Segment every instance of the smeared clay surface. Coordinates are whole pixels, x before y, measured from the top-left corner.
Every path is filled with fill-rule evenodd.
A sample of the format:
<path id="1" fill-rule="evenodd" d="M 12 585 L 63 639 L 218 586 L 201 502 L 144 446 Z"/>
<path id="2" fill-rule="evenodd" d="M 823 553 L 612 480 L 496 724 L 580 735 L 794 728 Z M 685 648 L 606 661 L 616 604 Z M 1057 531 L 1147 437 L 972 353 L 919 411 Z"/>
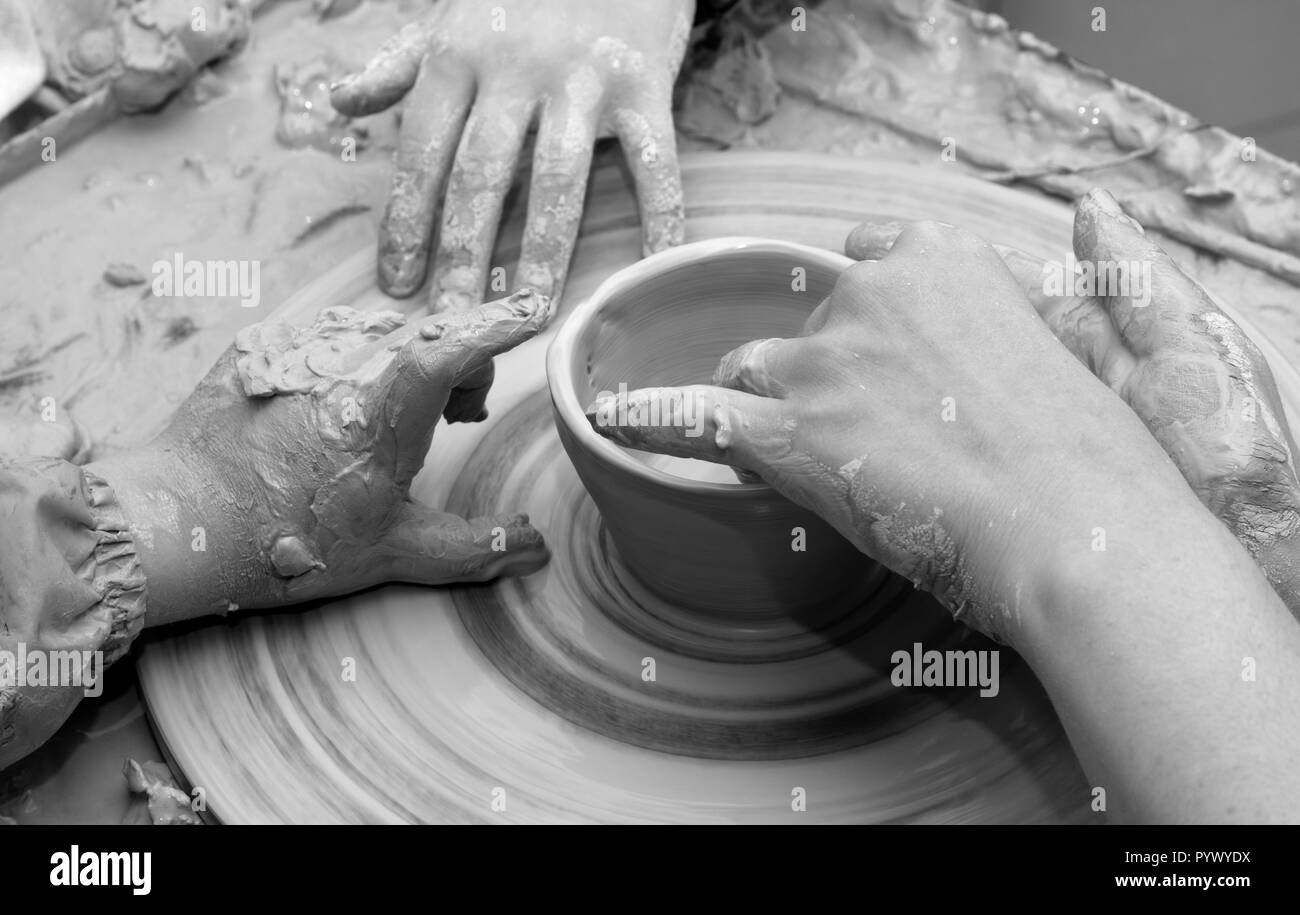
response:
<path id="1" fill-rule="evenodd" d="M 306 393 L 348 371 L 345 357 L 355 352 L 361 344 L 372 343 L 405 324 L 405 318 L 398 312 L 363 312 L 348 308 L 326 309 L 311 327 L 297 329 L 285 324 L 255 324 L 237 334 L 235 345 L 240 354 L 237 364 L 240 380 L 247 396 L 273 396 L 277 394 Z"/>
<path id="2" fill-rule="evenodd" d="M 247 40 L 252 17 L 245 5 L 206 0 L 194 3 L 178 3 L 173 0 L 145 0 L 133 3 L 63 4 L 29 3 L 42 48 L 50 65 L 50 79 L 72 98 L 79 98 L 107 86 L 123 111 L 151 110 L 187 83 L 203 65 L 239 49 Z M 193 27 L 201 14 L 203 29 Z"/>
<path id="3" fill-rule="evenodd" d="M 899 131 L 930 138 L 935 159 L 943 136 L 959 139 L 957 155 L 998 179 L 1026 181 L 1073 200 L 1097 184 L 1115 188 L 1121 202 L 1141 223 L 1300 282 L 1300 167 L 1259 149 L 1253 162 L 1242 157 L 1242 138 L 1201 122 L 1145 92 L 1071 59 L 1033 35 L 1013 30 L 1002 18 L 949 0 L 833 0 L 808 11 L 806 33 L 775 26 L 764 39 L 782 87 L 847 113 L 871 116 Z"/>

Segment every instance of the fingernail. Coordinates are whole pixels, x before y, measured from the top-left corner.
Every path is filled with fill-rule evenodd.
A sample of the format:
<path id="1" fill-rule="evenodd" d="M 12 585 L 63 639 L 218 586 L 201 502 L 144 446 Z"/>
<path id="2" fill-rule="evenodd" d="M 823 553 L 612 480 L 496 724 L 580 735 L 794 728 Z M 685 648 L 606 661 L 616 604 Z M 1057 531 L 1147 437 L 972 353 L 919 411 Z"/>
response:
<path id="1" fill-rule="evenodd" d="M 1123 215 L 1123 212 L 1118 203 L 1110 192 L 1102 188 L 1093 188 L 1089 194 L 1097 208 L 1102 212 L 1110 216 L 1115 217 Z"/>
<path id="2" fill-rule="evenodd" d="M 1096 188 L 1091 191 L 1090 195 L 1099 210 L 1108 216 L 1126 225 L 1141 235 L 1145 235 L 1143 227 L 1135 220 L 1125 212 L 1110 192 L 1102 188 Z"/>
<path id="3" fill-rule="evenodd" d="M 454 412 L 449 415 L 445 414 L 444 417 L 449 424 L 462 423 L 480 423 L 487 419 L 489 414 L 487 408 L 483 408 L 472 416 L 467 416 L 457 412 Z"/>
<path id="4" fill-rule="evenodd" d="M 406 260 L 402 258 L 385 258 L 380 260 L 378 269 L 380 286 L 383 291 L 396 298 L 406 298 L 413 294 L 419 287 L 423 278 L 417 274 L 416 270 L 410 267 L 404 267 Z"/>
<path id="5" fill-rule="evenodd" d="M 596 422 L 602 411 L 607 411 L 617 406 L 618 402 L 618 395 L 609 394 L 604 396 L 599 397 L 586 407 L 585 412 L 589 420 Z"/>
<path id="6" fill-rule="evenodd" d="M 524 286 L 518 289 L 510 295 L 508 302 L 510 310 L 517 316 L 523 318 L 529 317 L 539 311 L 544 311 L 548 303 L 546 297 L 539 295 L 533 288 Z"/>

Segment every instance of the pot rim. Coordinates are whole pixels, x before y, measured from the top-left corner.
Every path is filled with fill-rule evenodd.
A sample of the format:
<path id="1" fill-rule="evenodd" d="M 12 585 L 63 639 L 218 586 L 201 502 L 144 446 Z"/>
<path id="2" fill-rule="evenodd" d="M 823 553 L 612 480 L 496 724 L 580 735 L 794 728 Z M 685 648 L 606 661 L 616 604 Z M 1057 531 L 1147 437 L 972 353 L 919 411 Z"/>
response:
<path id="1" fill-rule="evenodd" d="M 586 418 L 585 405 L 579 403 L 571 378 L 571 366 L 577 341 L 599 312 L 612 300 L 638 285 L 687 265 L 702 263 L 710 258 L 737 252 L 790 254 L 840 273 L 855 262 L 851 258 L 828 249 L 775 239 L 752 236 L 727 236 L 683 244 L 649 256 L 614 273 L 599 285 L 590 297 L 578 304 L 563 323 L 549 346 L 546 359 L 546 372 L 549 391 L 557 419 L 581 449 L 608 468 L 682 494 L 709 494 L 726 498 L 762 498 L 775 491 L 766 483 L 723 483 L 687 480 L 650 466 L 634 458 L 620 446 L 596 433 Z"/>

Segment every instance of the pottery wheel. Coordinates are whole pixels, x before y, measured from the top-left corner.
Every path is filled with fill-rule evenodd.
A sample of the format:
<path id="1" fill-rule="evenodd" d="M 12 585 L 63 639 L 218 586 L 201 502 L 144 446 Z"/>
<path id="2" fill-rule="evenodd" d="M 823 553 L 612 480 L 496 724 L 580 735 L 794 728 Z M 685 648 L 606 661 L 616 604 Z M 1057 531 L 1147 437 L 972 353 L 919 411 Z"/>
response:
<path id="1" fill-rule="evenodd" d="M 391 586 L 327 604 L 226 620 L 143 642 L 139 665 L 148 708 L 172 762 L 223 822 L 526 822 L 549 821 L 794 822 L 1052 822 L 1089 819 L 1090 791 L 1047 699 L 1026 664 L 1002 648 L 998 696 L 982 699 L 977 688 L 900 688 L 890 684 L 891 654 L 919 642 L 927 649 L 997 647 L 957 625 L 927 597 L 888 573 L 868 575 L 853 609 L 810 628 L 790 619 L 730 631 L 654 599 L 625 570 L 555 433 L 542 367 L 550 333 L 500 358 L 486 423 L 440 429 L 414 495 L 467 516 L 526 510 L 553 550 L 550 566 L 527 578 L 443 589 Z M 690 240 L 732 234 L 763 235 L 839 250 L 848 231 L 869 214 L 946 220 L 1045 258 L 1062 259 L 1070 246 L 1072 210 L 1063 205 L 934 169 L 791 154 L 748 152 L 683 157 Z M 622 170 L 610 166 L 595 173 L 566 300 L 579 302 L 613 271 L 635 260 L 640 249 L 635 203 Z M 309 285 L 276 312 L 296 322 L 329 305 L 390 309 L 395 304 L 373 288 L 374 252 L 366 250 Z M 494 263 L 512 264 L 518 252 L 523 201 L 515 199 Z M 1282 358 L 1253 332 L 1273 364 L 1290 407 L 1300 382 Z"/>

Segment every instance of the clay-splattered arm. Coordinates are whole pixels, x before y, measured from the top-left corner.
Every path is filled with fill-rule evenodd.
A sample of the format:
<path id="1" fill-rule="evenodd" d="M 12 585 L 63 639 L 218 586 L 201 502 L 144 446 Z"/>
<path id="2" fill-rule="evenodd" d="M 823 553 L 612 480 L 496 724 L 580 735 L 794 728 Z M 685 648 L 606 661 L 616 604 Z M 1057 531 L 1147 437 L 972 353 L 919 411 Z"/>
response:
<path id="1" fill-rule="evenodd" d="M 134 531 L 151 591 L 147 625 L 250 607 L 271 607 L 348 593 L 388 581 L 439 584 L 531 572 L 548 558 L 542 536 L 520 515 L 465 520 L 411 500 L 408 489 L 424 463 L 438 419 L 480 418 L 491 375 L 491 358 L 535 334 L 550 316 L 549 300 L 526 291 L 470 312 L 408 324 L 396 313 L 364 313 L 345 308 L 327 309 L 309 329 L 262 323 L 246 329 L 180 410 L 170 427 L 148 447 L 90 465 L 94 472 L 110 476 Z"/>
<path id="2" fill-rule="evenodd" d="M 693 14 L 693 0 L 660 0 L 654 3 L 613 4 L 598 0 L 445 0 L 388 42 L 363 71 L 340 82 L 331 93 L 332 106 L 347 116 L 364 116 L 406 100 L 388 205 L 380 227 L 378 276 L 382 289 L 395 296 L 411 296 L 424 282 L 437 232 L 430 297 L 433 311 L 462 310 L 480 301 L 485 285 L 498 266 L 491 261 L 499 220 L 529 128 L 537 121 L 527 219 L 515 284 L 559 297 L 578 235 L 593 147 L 598 135 L 615 133 L 624 148 L 641 209 L 644 250 L 649 253 L 682 241 L 684 214 L 671 110 L 672 85 L 684 54 Z M 504 291 L 503 275 L 496 275 L 491 288 Z"/>
<path id="3" fill-rule="evenodd" d="M 1032 303 L 1057 336 L 1090 370 L 1129 404 L 1173 460 L 1200 500 L 1226 525 L 1253 556 L 1295 616 L 1300 617 L 1300 489 L 1294 461 L 1295 447 L 1269 365 L 1255 345 L 1104 190 L 1083 197 L 1076 212 L 1074 246 L 1077 262 L 1101 277 L 1110 276 L 1109 267 L 1129 269 L 1132 285 L 1113 295 L 1075 295 L 1054 275 L 1064 264 L 1049 264 L 1015 249 L 998 249 L 1005 263 L 1020 281 Z M 876 260 L 888 251 L 902 224 L 872 223 L 853 231 L 845 248 L 849 256 Z"/>

